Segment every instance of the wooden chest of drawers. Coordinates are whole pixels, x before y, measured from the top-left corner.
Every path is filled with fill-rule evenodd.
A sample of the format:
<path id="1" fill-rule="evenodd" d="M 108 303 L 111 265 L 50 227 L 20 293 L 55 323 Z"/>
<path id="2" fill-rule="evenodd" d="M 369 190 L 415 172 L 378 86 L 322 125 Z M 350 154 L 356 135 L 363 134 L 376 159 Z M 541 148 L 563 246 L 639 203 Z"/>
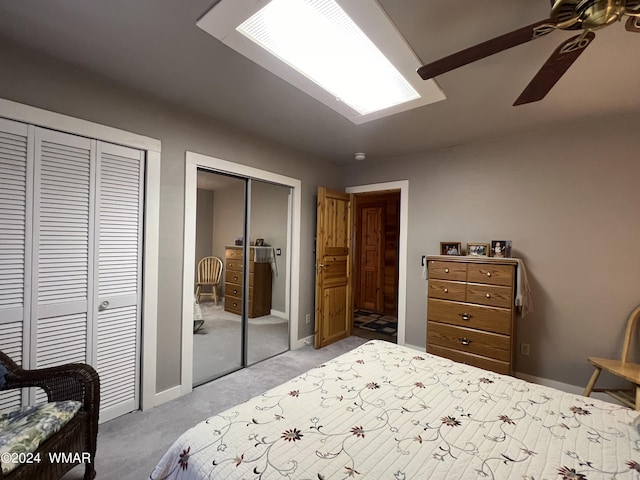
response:
<path id="1" fill-rule="evenodd" d="M 253 318 L 270 314 L 272 295 L 272 270 L 269 263 L 259 263 L 254 261 L 255 257 L 254 247 L 249 248 L 249 275 L 248 298 L 249 302 L 248 317 Z M 226 311 L 237 314 L 242 314 L 243 296 L 243 247 L 228 246 L 226 250 L 225 267 L 224 307 Z"/>
<path id="2" fill-rule="evenodd" d="M 504 374 L 513 374 L 515 367 L 516 333 L 514 301 L 517 261 L 513 259 L 503 259 L 484 257 L 468 257 L 428 256 L 428 266 L 427 352 Z"/>

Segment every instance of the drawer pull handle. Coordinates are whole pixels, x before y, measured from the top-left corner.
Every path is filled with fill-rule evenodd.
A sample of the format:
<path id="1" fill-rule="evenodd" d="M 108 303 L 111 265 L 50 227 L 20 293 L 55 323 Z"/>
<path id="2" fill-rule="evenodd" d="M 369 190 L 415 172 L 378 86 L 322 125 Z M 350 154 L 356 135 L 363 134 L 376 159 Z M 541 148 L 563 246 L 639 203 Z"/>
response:
<path id="1" fill-rule="evenodd" d="M 488 272 L 486 273 L 487 277 L 491 277 L 491 272 Z"/>
<path id="2" fill-rule="evenodd" d="M 445 268 L 445 273 L 449 273 L 449 268 Z"/>
<path id="3" fill-rule="evenodd" d="M 460 313 L 459 316 L 463 319 L 461 320 L 469 321 L 472 317 L 473 315 L 466 313 Z"/>
<path id="4" fill-rule="evenodd" d="M 237 281 L 238 279 L 237 275 L 235 278 L 234 276 L 234 281 Z"/>
<path id="5" fill-rule="evenodd" d="M 239 293 L 238 292 L 237 289 L 234 289 L 233 292 L 235 294 Z"/>
<path id="6" fill-rule="evenodd" d="M 490 298 L 492 296 L 488 293 L 486 293 L 486 298 Z"/>
<path id="7" fill-rule="evenodd" d="M 471 342 L 471 340 L 465 337 L 463 338 L 458 338 L 458 339 L 462 345 L 469 345 Z"/>
<path id="8" fill-rule="evenodd" d="M 448 288 L 444 288 L 444 293 L 448 293 Z"/>

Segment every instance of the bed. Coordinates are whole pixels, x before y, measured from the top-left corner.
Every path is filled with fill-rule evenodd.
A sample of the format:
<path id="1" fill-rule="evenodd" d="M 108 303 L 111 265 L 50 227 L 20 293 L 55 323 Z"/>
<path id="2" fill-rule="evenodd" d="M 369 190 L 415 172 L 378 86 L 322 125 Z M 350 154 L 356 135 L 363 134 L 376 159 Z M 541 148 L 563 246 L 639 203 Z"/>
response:
<path id="1" fill-rule="evenodd" d="M 152 480 L 169 479 L 263 480 L 282 479 L 326 480 L 355 478 L 399 480 L 420 479 L 520 479 L 535 480 L 568 479 L 640 479 L 640 436 L 634 424 L 637 412 L 624 407 L 526 382 L 383 341 L 371 341 L 261 395 L 207 419 L 184 433 L 163 456 L 150 476 Z"/>

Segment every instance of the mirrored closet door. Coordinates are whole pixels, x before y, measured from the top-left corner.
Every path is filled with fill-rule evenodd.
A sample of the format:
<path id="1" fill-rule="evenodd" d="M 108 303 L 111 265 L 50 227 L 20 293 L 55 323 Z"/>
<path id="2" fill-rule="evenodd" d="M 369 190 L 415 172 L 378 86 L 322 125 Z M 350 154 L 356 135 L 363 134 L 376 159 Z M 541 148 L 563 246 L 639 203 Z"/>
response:
<path id="1" fill-rule="evenodd" d="M 196 251 L 194 279 L 193 385 L 200 385 L 223 375 L 283 352 L 289 349 L 288 253 L 290 240 L 290 187 L 206 170 L 198 170 L 198 182 L 196 220 Z"/>
<path id="2" fill-rule="evenodd" d="M 249 233 L 252 245 L 250 249 L 249 302 L 249 311 L 247 329 L 247 365 L 252 364 L 281 353 L 289 349 L 289 305 L 287 295 L 287 287 L 289 275 L 287 261 L 289 236 L 290 200 L 290 187 L 255 180 L 250 181 Z"/>

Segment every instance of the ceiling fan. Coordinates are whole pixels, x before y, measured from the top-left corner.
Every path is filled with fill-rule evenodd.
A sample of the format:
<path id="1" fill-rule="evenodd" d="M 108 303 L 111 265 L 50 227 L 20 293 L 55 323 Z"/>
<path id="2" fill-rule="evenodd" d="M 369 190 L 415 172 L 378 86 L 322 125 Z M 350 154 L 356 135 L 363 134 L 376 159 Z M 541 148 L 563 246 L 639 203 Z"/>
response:
<path id="1" fill-rule="evenodd" d="M 557 48 L 515 102 L 513 106 L 539 101 L 548 93 L 563 75 L 595 38 L 595 31 L 621 20 L 623 16 L 628 16 L 625 27 L 628 32 L 640 33 L 640 0 L 551 0 L 552 7 L 549 19 L 538 22 L 484 42 L 421 67 L 416 71 L 424 80 L 429 79 L 505 50 L 541 37 L 555 30 L 582 30 L 580 34 L 565 41 Z"/>

